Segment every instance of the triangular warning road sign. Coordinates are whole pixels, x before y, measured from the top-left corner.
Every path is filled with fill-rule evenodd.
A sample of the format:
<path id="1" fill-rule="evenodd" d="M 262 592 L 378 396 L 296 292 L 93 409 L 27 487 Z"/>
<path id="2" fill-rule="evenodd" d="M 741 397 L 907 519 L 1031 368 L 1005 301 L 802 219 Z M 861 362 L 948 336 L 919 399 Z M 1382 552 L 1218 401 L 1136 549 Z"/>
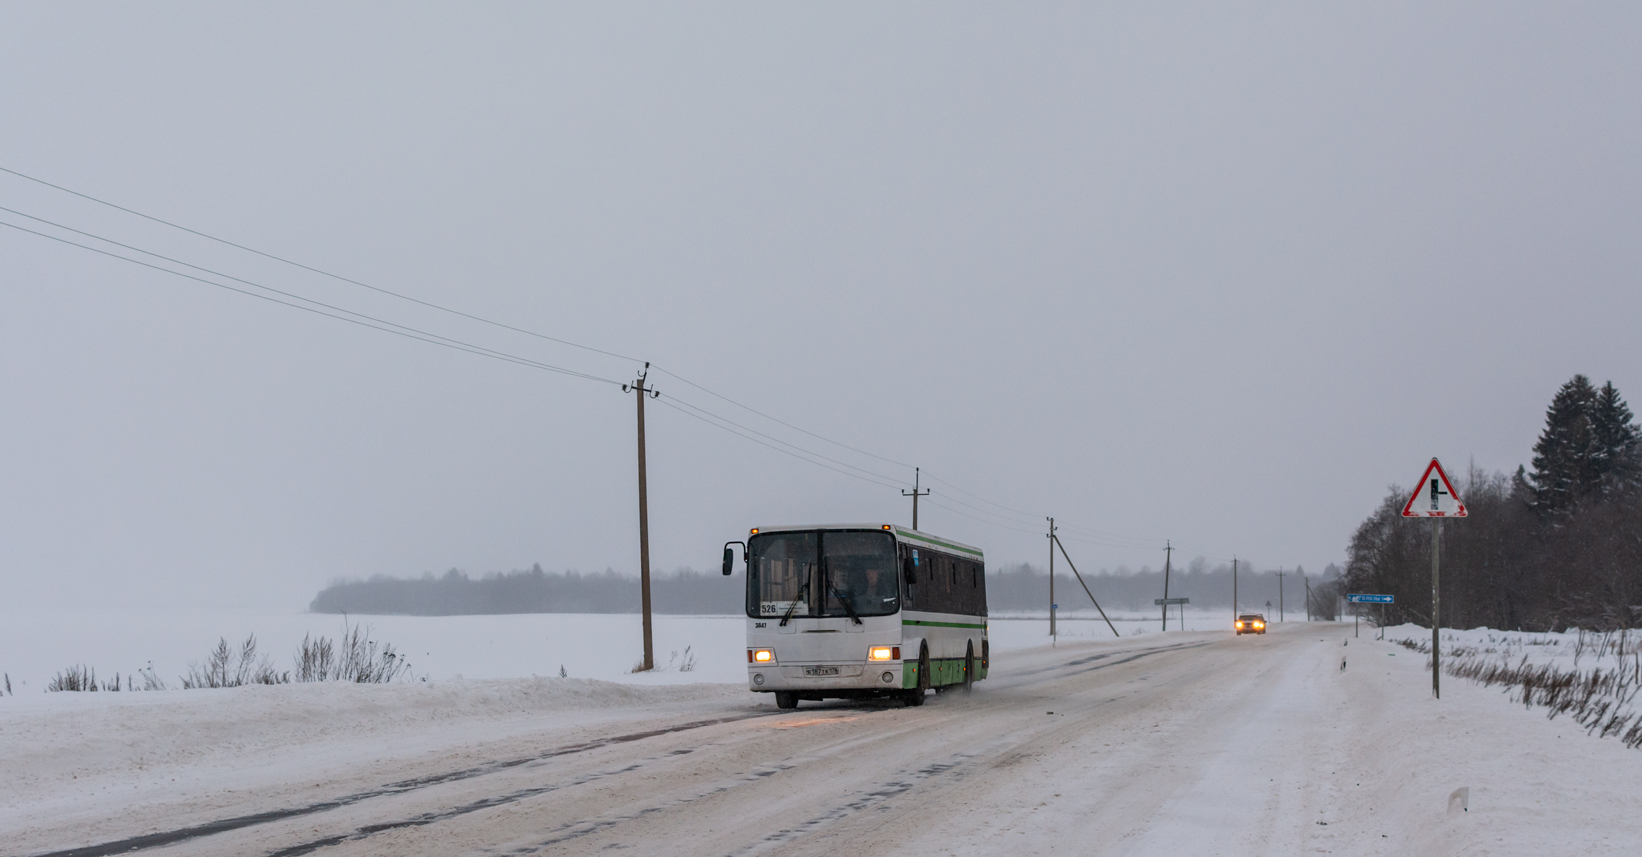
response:
<path id="1" fill-rule="evenodd" d="M 1402 517 L 1467 517 L 1467 511 L 1437 459 L 1433 458 L 1418 482 L 1415 489 L 1402 510 Z"/>

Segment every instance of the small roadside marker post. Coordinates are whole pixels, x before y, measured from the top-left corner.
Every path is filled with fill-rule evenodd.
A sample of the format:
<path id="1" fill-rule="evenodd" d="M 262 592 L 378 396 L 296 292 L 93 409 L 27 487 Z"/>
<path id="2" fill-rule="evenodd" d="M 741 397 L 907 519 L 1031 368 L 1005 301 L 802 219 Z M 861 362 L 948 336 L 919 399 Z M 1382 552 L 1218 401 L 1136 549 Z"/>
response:
<path id="1" fill-rule="evenodd" d="M 1433 695 L 1440 700 L 1440 658 L 1439 613 L 1440 605 L 1439 572 L 1441 525 L 1444 518 L 1467 518 L 1467 511 L 1442 468 L 1437 458 L 1433 457 L 1400 514 L 1404 517 L 1427 517 L 1432 519 L 1432 649 Z"/>

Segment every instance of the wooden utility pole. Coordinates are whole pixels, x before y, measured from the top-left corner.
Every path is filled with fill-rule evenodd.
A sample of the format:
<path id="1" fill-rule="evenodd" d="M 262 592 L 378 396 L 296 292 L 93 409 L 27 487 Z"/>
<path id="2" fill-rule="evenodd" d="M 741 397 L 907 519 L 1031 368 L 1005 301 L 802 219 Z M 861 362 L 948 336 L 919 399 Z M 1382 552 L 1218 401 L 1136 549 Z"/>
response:
<path id="1" fill-rule="evenodd" d="M 1238 585 L 1237 576 L 1238 560 L 1234 554 L 1233 571 L 1233 577 L 1234 591 L 1233 595 L 1234 619 L 1234 623 L 1238 620 Z"/>
<path id="2" fill-rule="evenodd" d="M 1311 613 L 1310 609 L 1311 603 L 1311 597 L 1309 587 L 1309 579 L 1302 573 L 1302 580 L 1304 585 L 1305 595 L 1306 619 L 1307 623 L 1311 621 Z"/>
<path id="3" fill-rule="evenodd" d="M 1053 517 L 1046 518 L 1049 523 L 1049 532 L 1047 537 L 1050 541 L 1049 550 L 1049 600 L 1050 604 L 1049 621 L 1049 632 L 1052 639 L 1052 646 L 1056 640 L 1056 606 L 1054 591 L 1054 562 L 1056 539 L 1055 535 L 1056 529 Z"/>
<path id="4" fill-rule="evenodd" d="M 1284 579 L 1285 573 L 1280 569 L 1278 573 L 1280 587 L 1279 612 L 1279 622 L 1283 622 L 1285 614 L 1284 611 Z"/>
<path id="5" fill-rule="evenodd" d="M 634 383 L 622 385 L 623 392 L 635 392 L 637 407 L 637 443 L 641 594 L 643 653 L 640 671 L 654 670 L 651 592 L 648 535 L 646 453 L 644 406 L 646 396 L 659 397 L 659 391 L 645 387 L 649 363 L 645 362 L 644 370 Z"/>
<path id="6" fill-rule="evenodd" d="M 1169 580 L 1171 567 L 1172 551 L 1172 544 L 1166 540 L 1166 555 L 1165 578 L 1164 603 L 1162 606 L 1162 631 L 1166 632 L 1167 626 L 1167 602 L 1169 590 Z"/>
<path id="7" fill-rule="evenodd" d="M 911 497 L 913 501 L 912 527 L 913 531 L 918 529 L 918 498 L 930 494 L 929 489 L 919 491 L 920 472 L 922 468 L 915 468 L 915 488 L 910 492 L 902 489 L 902 495 Z"/>

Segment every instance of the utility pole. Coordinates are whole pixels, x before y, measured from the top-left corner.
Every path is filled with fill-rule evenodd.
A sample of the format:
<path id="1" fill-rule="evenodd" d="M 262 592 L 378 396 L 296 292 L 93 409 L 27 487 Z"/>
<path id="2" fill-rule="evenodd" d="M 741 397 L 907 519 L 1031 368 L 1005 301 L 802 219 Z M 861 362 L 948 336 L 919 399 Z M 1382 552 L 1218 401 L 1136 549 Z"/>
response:
<path id="1" fill-rule="evenodd" d="M 919 487 L 921 475 L 921 468 L 915 468 L 915 486 L 912 492 L 908 492 L 902 489 L 902 495 L 911 497 L 913 501 L 912 530 L 918 530 L 918 497 L 929 495 L 930 491 L 926 489 L 920 492 Z"/>
<path id="2" fill-rule="evenodd" d="M 1234 624 L 1239 616 L 1238 609 L 1238 587 L 1237 576 L 1238 560 L 1234 554 L 1233 570 L 1234 598 L 1233 596 L 1234 618 Z"/>
<path id="3" fill-rule="evenodd" d="M 643 655 L 640 671 L 649 671 L 654 669 L 647 507 L 646 447 L 645 438 L 644 403 L 647 395 L 652 398 L 659 397 L 659 392 L 645 386 L 649 363 L 646 361 L 644 369 L 634 383 L 621 385 L 623 392 L 635 392 L 637 408 L 637 435 L 639 522 Z"/>
<path id="4" fill-rule="evenodd" d="M 1285 621 L 1284 604 L 1284 579 L 1285 573 L 1280 569 L 1278 573 L 1280 587 L 1279 610 L 1279 623 Z"/>
<path id="5" fill-rule="evenodd" d="M 1164 601 L 1166 602 L 1169 596 L 1169 582 L 1172 553 L 1172 544 L 1166 540 L 1166 556 Z M 1162 631 L 1166 632 L 1167 622 L 1167 602 L 1162 607 Z"/>
<path id="6" fill-rule="evenodd" d="M 1049 532 L 1047 537 L 1050 541 L 1049 550 L 1049 598 L 1050 604 L 1049 621 L 1050 635 L 1052 639 L 1052 647 L 1057 640 L 1056 633 L 1056 605 L 1054 593 L 1054 555 L 1056 543 L 1055 533 L 1056 529 L 1053 517 L 1046 518 L 1049 523 Z"/>
<path id="7" fill-rule="evenodd" d="M 1304 585 L 1305 593 L 1306 621 L 1311 622 L 1311 613 L 1310 609 L 1311 603 L 1311 596 L 1309 588 L 1309 579 L 1302 573 L 1302 580 Z"/>

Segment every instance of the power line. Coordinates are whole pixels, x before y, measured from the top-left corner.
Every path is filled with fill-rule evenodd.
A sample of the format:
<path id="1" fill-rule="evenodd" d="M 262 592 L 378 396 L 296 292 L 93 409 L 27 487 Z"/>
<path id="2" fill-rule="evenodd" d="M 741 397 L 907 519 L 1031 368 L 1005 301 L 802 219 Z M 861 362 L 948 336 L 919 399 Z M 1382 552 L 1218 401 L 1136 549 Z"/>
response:
<path id="1" fill-rule="evenodd" d="M 1036 536 L 1042 536 L 1041 532 L 1010 526 L 981 518 L 956 510 L 926 497 L 926 501 L 953 514 L 975 521 L 995 527 Z"/>
<path id="2" fill-rule="evenodd" d="M 410 327 L 275 288 L 147 250 L 0 205 L 0 210 L 98 241 L 218 277 L 236 282 L 288 298 L 317 306 L 333 312 L 319 312 L 312 309 L 232 287 L 201 278 L 188 275 L 160 266 L 153 265 L 73 241 L 0 221 L 0 225 L 10 226 L 15 229 L 93 252 L 222 288 L 249 296 L 262 298 L 283 305 L 315 312 L 328 317 L 343 319 L 331 313 L 341 313 L 417 335 L 413 337 L 424 341 L 437 340 L 468 351 L 559 372 L 615 384 L 616 382 L 528 359 Z M 673 400 L 714 420 L 719 420 L 737 428 L 798 451 L 801 455 L 796 456 L 808 461 L 803 455 L 813 456 L 871 477 L 875 483 L 888 487 L 900 487 L 893 483 L 893 478 L 826 456 L 740 424 L 675 397 Z M 712 391 L 681 378 L 691 386 L 709 393 Z M 371 324 L 366 324 L 375 329 L 385 329 Z M 678 378 L 673 372 L 666 373 Z"/>
<path id="3" fill-rule="evenodd" d="M 688 385 L 749 412 L 833 445 L 888 463 L 910 468 L 914 465 L 888 458 L 833 440 L 752 408 L 689 380 L 661 366 L 655 366 L 654 368 Z"/>
<path id="4" fill-rule="evenodd" d="M 115 246 L 218 277 L 338 312 L 474 349 L 519 360 L 529 360 L 509 354 L 396 323 L 282 290 L 149 251 L 19 211 L 1 206 L 0 210 Z M 597 377 L 545 364 L 538 364 L 545 368 L 591 378 Z M 135 261 L 116 254 L 104 254 L 129 261 Z M 93 249 L 73 242 L 63 242 L 78 247 Z M 150 266 L 160 270 L 167 269 Z"/>
<path id="5" fill-rule="evenodd" d="M 137 217 L 236 249 L 342 282 L 463 318 L 533 337 L 619 359 L 640 362 L 637 358 L 551 336 L 403 294 L 236 242 L 5 167 L 0 165 L 1 172 Z M 837 447 L 887 463 L 908 468 L 912 465 L 840 442 L 753 408 L 659 365 L 652 367 L 685 384 L 753 414 Z M 16 214 L 148 255 L 276 292 L 289 297 L 367 318 L 371 317 L 247 281 L 97 236 L 10 209 L 4 209 Z M 862 472 L 873 472 L 812 452 L 816 456 Z M 775 439 L 766 433 L 755 432 L 766 438 Z M 874 473 L 877 478 L 891 478 Z"/>
<path id="6" fill-rule="evenodd" d="M 465 312 L 373 285 L 231 241 L 114 203 L 1 166 L 0 171 L 144 219 L 246 252 L 385 295 L 510 331 L 607 356 L 634 362 L 642 362 L 635 358 L 533 331 Z"/>
<path id="7" fill-rule="evenodd" d="M 641 362 L 636 358 L 500 322 L 380 287 L 226 239 L 5 167 L 0 166 L 0 171 L 122 212 L 230 247 L 362 288 L 502 329 L 620 359 Z M 661 366 L 654 368 L 685 384 L 749 412 L 791 429 L 847 450 L 889 463 L 907 467 L 912 466 L 831 439 L 752 408 Z M 200 270 L 206 269 L 126 245 L 9 209 L 13 213 L 142 253 Z M 853 469 L 861 469 L 815 453 L 810 453 Z M 311 300 L 291 293 L 281 293 L 298 300 Z M 246 282 L 228 275 L 212 271 L 215 275 Z M 768 434 L 757 433 L 773 440 Z"/>
<path id="8" fill-rule="evenodd" d="M 423 342 L 530 367 L 618 386 L 620 382 L 502 352 L 344 309 L 338 308 L 255 284 L 250 285 L 336 311 L 328 313 L 322 309 L 282 300 L 269 295 L 239 288 L 139 260 L 0 220 L 2 226 L 147 268 L 265 301 Z"/>
<path id="9" fill-rule="evenodd" d="M 526 358 L 361 313 L 192 264 L 1 206 L 3 211 L 145 255 L 250 286 L 314 306 L 304 306 L 236 288 L 2 221 L 0 225 L 159 271 L 338 320 L 503 361 L 615 385 L 620 382 Z M 364 289 L 500 329 L 618 359 L 640 362 L 637 358 L 537 332 L 380 287 L 201 231 L 2 166 L 1 172 L 201 238 Z M 888 481 L 890 477 L 779 439 L 675 398 L 678 403 L 707 417 L 677 407 L 673 409 L 757 443 L 836 472 L 887 487 L 901 487 Z M 844 450 L 903 467 L 913 466 L 827 437 L 744 404 L 658 365 L 653 368 L 687 385 L 762 418 Z M 1086 536 L 1080 540 L 1113 547 L 1140 549 L 1151 547 L 1153 543 L 1118 534 L 1064 527 L 1065 532 Z M 984 498 L 932 473 L 930 478 L 978 502 L 1036 520 L 1039 516 Z M 949 497 L 950 502 L 1016 524 L 1026 522 Z M 977 521 L 1021 532 L 1035 532 L 1002 525 L 935 503 L 943 509 Z M 774 446 L 740 432 L 748 432 L 799 452 Z M 804 456 L 812 456 L 839 466 L 833 467 Z M 737 431 L 712 421 L 717 419 L 742 431 Z"/>
<path id="10" fill-rule="evenodd" d="M 1030 526 L 1036 523 L 1029 520 L 1021 520 L 982 508 L 947 495 L 946 499 L 950 502 L 963 506 L 974 511 L 1016 524 L 1022 524 Z M 942 482 L 950 487 L 950 483 L 946 483 Z"/>
<path id="11" fill-rule="evenodd" d="M 887 481 L 879 484 L 888 484 L 893 481 L 893 477 L 855 466 L 761 432 L 673 396 L 670 396 L 672 401 L 745 431 L 750 432 L 773 442 L 875 478 Z M 897 483 L 889 487 L 900 487 Z"/>
<path id="12" fill-rule="evenodd" d="M 822 463 L 775 445 L 741 433 L 730 427 L 697 414 L 673 404 L 666 398 L 660 398 L 655 402 L 687 416 L 781 453 L 852 478 L 889 488 L 900 488 L 897 484 L 883 482 Z"/>
<path id="13" fill-rule="evenodd" d="M 1033 522 L 1044 517 L 1043 516 L 1006 506 L 976 495 L 932 473 L 930 478 L 971 498 L 1007 511 L 1033 519 Z"/>

